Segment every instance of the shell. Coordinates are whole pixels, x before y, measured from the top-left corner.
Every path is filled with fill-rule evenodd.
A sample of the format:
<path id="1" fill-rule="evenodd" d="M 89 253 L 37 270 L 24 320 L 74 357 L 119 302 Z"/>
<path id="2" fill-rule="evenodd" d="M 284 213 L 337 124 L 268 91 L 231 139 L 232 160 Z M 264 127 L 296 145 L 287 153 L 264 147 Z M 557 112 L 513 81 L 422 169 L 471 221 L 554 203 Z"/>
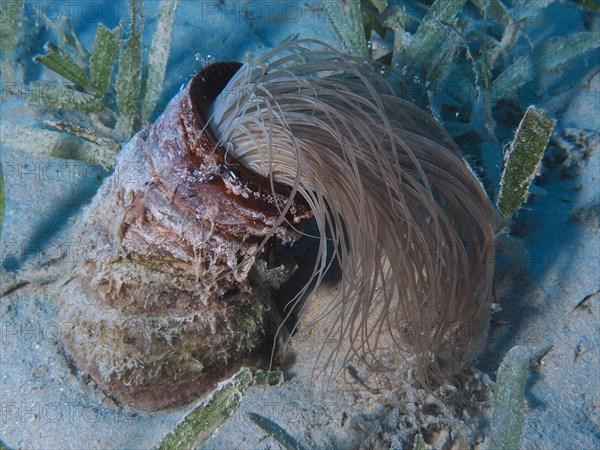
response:
<path id="1" fill-rule="evenodd" d="M 270 247 L 277 241 L 288 242 L 295 240 L 312 213 L 302 198 L 294 199 L 284 221 L 280 220 L 280 210 L 288 201 L 291 189 L 253 173 L 227 154 L 217 142 L 207 123 L 206 109 L 241 65 L 237 63 L 217 63 L 205 68 L 175 97 L 153 125 L 135 135 L 120 152 L 114 174 L 105 181 L 80 221 L 75 256 L 68 281 L 61 289 L 61 319 L 71 325 L 63 337 L 65 347 L 81 371 L 88 373 L 113 397 L 136 408 L 150 410 L 180 405 L 196 399 L 257 355 L 262 347 L 272 345 L 268 330 L 277 324 L 277 313 L 270 299 L 272 278 L 281 281 L 281 273 L 290 274 L 289 267 L 270 267 L 264 260 Z"/>

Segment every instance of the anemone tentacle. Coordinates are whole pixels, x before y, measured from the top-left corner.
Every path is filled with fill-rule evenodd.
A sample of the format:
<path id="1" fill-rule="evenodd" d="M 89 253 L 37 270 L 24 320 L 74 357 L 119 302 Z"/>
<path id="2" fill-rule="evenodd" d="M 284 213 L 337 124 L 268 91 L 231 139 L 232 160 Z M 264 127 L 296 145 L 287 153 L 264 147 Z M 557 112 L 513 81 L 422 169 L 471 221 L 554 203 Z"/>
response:
<path id="1" fill-rule="evenodd" d="M 349 342 L 351 350 L 326 356 L 327 363 L 344 362 L 354 355 L 364 357 L 374 369 L 386 366 L 378 353 L 381 336 L 389 335 L 402 356 L 414 355 L 418 380 L 425 386 L 446 381 L 479 351 L 487 331 L 494 264 L 493 232 L 497 215 L 482 186 L 440 124 L 416 106 L 398 96 L 391 82 L 361 59 L 343 54 L 323 42 L 305 39 L 281 45 L 239 70 L 209 109 L 209 124 L 222 146 L 243 165 L 275 182 L 291 186 L 292 197 L 301 195 L 312 210 L 319 232 L 319 252 L 311 279 L 293 301 L 314 295 L 334 257 L 343 271 L 339 297 L 319 317 L 335 318 L 330 334 L 340 342 Z M 274 228 L 284 221 L 290 198 Z M 334 250 L 328 252 L 327 239 L 332 239 Z"/>

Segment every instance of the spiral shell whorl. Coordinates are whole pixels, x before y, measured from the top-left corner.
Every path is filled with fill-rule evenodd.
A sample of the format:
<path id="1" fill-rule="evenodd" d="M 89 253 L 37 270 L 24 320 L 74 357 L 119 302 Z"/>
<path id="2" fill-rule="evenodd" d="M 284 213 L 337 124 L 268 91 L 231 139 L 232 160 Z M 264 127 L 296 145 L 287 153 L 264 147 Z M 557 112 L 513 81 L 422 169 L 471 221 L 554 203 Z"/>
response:
<path id="1" fill-rule="evenodd" d="M 225 161 L 223 149 L 214 144 L 195 110 L 197 97 L 189 94 L 193 81 L 173 99 L 155 124 L 135 136 L 122 149 L 113 175 L 106 180 L 82 218 L 77 252 L 68 282 L 61 291 L 63 320 L 73 325 L 63 339 L 66 347 L 80 369 L 91 374 L 98 383 L 121 401 L 142 409 L 158 409 L 191 401 L 238 368 L 265 340 L 273 315 L 268 282 L 252 274 L 252 267 L 274 240 L 293 241 L 297 234 L 287 223 L 278 224 L 280 208 L 287 202 L 286 191 L 266 190 L 267 182 L 253 178 L 248 182 L 234 160 Z M 309 210 L 295 200 L 286 219 L 297 228 L 311 216 Z M 227 67 L 231 76 L 236 66 Z"/>

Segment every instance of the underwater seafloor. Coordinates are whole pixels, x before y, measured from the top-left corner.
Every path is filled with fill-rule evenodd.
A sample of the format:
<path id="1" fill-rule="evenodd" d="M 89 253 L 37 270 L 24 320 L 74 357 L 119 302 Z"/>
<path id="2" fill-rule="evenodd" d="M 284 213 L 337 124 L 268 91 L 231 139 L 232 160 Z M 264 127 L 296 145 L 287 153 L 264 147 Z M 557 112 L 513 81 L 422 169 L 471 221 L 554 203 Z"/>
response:
<path id="1" fill-rule="evenodd" d="M 545 85 L 547 73 L 538 75 L 546 94 L 532 100 L 558 121 L 530 197 L 511 225 L 512 239 L 500 244 L 494 301 L 502 308 L 494 315 L 488 345 L 467 382 L 475 407 L 447 405 L 388 376 L 382 381 L 360 368 L 334 380 L 328 388 L 309 382 L 318 341 L 305 336 L 292 342 L 294 359 L 286 369 L 286 381 L 278 387 L 248 387 L 237 410 L 206 442 L 203 448 L 279 448 L 279 442 L 248 419 L 246 413 L 256 413 L 278 424 L 304 448 L 405 448 L 418 432 L 430 448 L 483 447 L 495 419 L 490 390 L 501 360 L 512 347 L 520 346 L 539 363 L 528 375 L 525 392 L 526 406 L 521 447 L 526 448 L 600 448 L 600 116 L 600 67 L 597 51 L 593 58 L 579 59 L 564 69 L 559 83 Z M 56 336 L 64 324 L 57 323 L 51 284 L 44 283 L 46 262 L 68 258 L 72 226 L 83 205 L 89 202 L 109 171 L 92 164 L 49 157 L 34 149 L 9 144 L 3 138 L 1 151 L 5 196 L 5 214 L 2 235 L 2 276 L 0 306 L 0 439 L 10 448 L 152 448 L 181 421 L 194 405 L 164 412 L 137 412 L 119 407 L 88 379 L 80 377 L 61 352 Z M 252 2 L 252 16 L 242 2 L 182 1 L 176 16 L 166 82 L 157 113 L 178 90 L 207 61 L 245 60 L 291 37 L 313 37 L 339 46 L 338 38 L 316 2 Z M 62 2 L 81 40 L 90 47 L 99 21 L 113 28 L 127 13 L 126 2 Z M 535 42 L 585 29 L 590 14 L 571 1 L 552 3 L 529 28 L 528 37 Z M 12 96 L 0 104 L 3 134 L 14 125 L 41 125 L 44 116 Z M 337 288 L 334 280 L 323 286 L 312 305 L 313 311 L 326 304 Z M 145 3 L 145 27 L 154 27 L 159 1 Z M 4 289 L 16 273 L 42 281 Z M 33 11 L 42 11 L 50 2 L 30 2 Z M 41 52 L 41 43 L 30 43 L 32 55 Z M 52 79 L 53 75 L 38 68 L 37 76 Z M 597 13 L 591 26 L 599 28 Z"/>

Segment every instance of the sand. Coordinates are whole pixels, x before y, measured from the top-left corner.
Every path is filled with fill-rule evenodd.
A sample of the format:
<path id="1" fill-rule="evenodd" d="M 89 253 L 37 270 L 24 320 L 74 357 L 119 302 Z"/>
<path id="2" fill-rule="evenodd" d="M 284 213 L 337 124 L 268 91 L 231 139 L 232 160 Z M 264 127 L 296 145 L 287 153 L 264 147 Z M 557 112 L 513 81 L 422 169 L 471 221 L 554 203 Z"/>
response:
<path id="1" fill-rule="evenodd" d="M 206 442 L 206 448 L 280 448 L 276 441 L 247 419 L 246 412 L 258 413 L 281 426 L 305 448 L 399 448 L 412 445 L 418 432 L 433 448 L 486 445 L 494 415 L 492 393 L 496 370 L 508 350 L 518 344 L 538 360 L 537 369 L 529 374 L 526 390 L 527 412 L 523 437 L 523 448 L 600 448 L 600 380 L 599 374 L 600 288 L 600 138 L 598 57 L 568 69 L 546 97 L 537 99 L 538 106 L 545 108 L 559 121 L 531 197 L 510 228 L 514 238 L 501 240 L 494 299 L 502 309 L 494 315 L 487 349 L 466 378 L 464 390 L 470 404 L 443 403 L 409 385 L 406 368 L 391 374 L 375 375 L 355 361 L 326 387 L 323 382 L 311 383 L 316 350 L 323 344 L 321 334 L 310 334 L 306 328 L 290 344 L 294 356 L 285 368 L 286 380 L 280 387 L 248 387 L 237 412 Z M 62 351 L 58 335 L 68 324 L 56 322 L 56 280 L 64 271 L 74 246 L 71 237 L 75 217 L 91 198 L 108 172 L 95 165 L 43 156 L 39 149 L 2 142 L 1 154 L 5 180 L 6 212 L 2 240 L 0 296 L 0 439 L 12 448 L 151 448 L 194 407 L 153 413 L 136 412 L 117 404 L 71 364 Z M 205 60 L 244 60 L 295 34 L 337 42 L 326 18 L 310 10 L 311 2 L 300 2 L 307 8 L 299 10 L 290 3 L 257 4 L 263 15 L 227 1 L 228 14 L 211 2 L 183 1 L 177 14 L 163 106 Z M 73 23 L 81 38 L 90 47 L 98 21 L 114 27 L 127 8 L 122 4 L 81 2 L 73 5 Z M 566 34 L 579 25 L 580 14 L 568 1 L 551 7 L 529 34 L 532 39 L 544 39 L 543 28 Z M 44 118 L 16 98 L 0 105 L 2 126 L 39 126 Z M 310 307 L 305 322 L 328 303 L 339 287 L 333 274 Z M 146 26 L 153 27 L 159 2 L 146 2 Z M 102 17 L 85 16 L 84 9 L 98 6 Z M 293 248 L 300 256 L 311 248 L 309 242 Z M 38 11 L 47 3 L 35 3 Z"/>

